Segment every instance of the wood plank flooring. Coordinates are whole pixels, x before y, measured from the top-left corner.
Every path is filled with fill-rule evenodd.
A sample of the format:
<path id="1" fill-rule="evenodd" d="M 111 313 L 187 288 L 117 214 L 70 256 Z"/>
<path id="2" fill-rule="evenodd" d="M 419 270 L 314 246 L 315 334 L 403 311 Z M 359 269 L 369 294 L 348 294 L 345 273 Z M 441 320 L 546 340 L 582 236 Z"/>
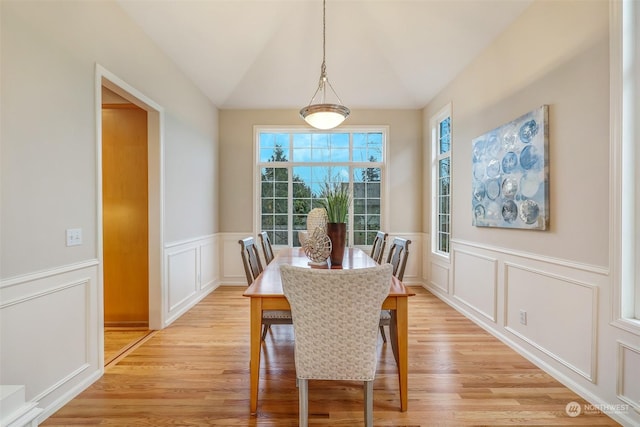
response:
<path id="1" fill-rule="evenodd" d="M 105 327 L 104 332 L 104 354 L 105 366 L 109 366 L 111 363 L 137 344 L 147 336 L 153 332 L 145 327 Z"/>
<path id="2" fill-rule="evenodd" d="M 165 330 L 158 331 L 107 368 L 104 376 L 44 422 L 43 426 L 297 426 L 298 406 L 293 357 L 292 326 L 274 325 L 263 346 L 258 414 L 252 418 L 249 412 L 249 300 L 241 296 L 244 288 L 221 286 Z M 397 373 L 390 346 L 379 343 L 379 365 L 374 387 L 374 422 L 376 426 L 534 426 L 614 426 L 619 424 L 601 413 L 582 414 L 571 419 L 564 409 L 572 400 L 584 406 L 587 402 L 422 288 L 416 287 L 416 296 L 409 299 L 409 410 L 404 413 L 399 411 Z M 310 426 L 363 426 L 362 383 L 309 381 Z"/>

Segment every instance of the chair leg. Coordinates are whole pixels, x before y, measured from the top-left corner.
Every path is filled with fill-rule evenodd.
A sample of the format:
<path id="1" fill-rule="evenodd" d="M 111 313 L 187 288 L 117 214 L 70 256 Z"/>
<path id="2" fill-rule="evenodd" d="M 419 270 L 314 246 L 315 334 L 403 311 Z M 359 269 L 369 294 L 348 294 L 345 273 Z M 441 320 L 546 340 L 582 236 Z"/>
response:
<path id="1" fill-rule="evenodd" d="M 364 389 L 365 411 L 364 409 L 365 415 L 365 427 L 373 427 L 373 380 L 369 381 L 364 381 Z"/>
<path id="2" fill-rule="evenodd" d="M 299 391 L 299 427 L 308 427 L 308 379 L 298 379 Z"/>
<path id="3" fill-rule="evenodd" d="M 270 327 L 270 325 L 266 324 L 263 325 L 263 330 L 261 340 L 264 341 L 268 330 Z"/>
<path id="4" fill-rule="evenodd" d="M 387 341 L 385 332 L 383 324 L 379 326 L 381 336 L 382 336 L 383 343 L 386 343 Z"/>

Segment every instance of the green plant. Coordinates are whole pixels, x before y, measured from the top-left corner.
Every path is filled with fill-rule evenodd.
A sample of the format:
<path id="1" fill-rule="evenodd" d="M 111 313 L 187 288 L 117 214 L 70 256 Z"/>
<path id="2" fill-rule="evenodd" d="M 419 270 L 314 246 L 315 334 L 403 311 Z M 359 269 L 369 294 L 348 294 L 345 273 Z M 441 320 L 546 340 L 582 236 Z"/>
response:
<path id="1" fill-rule="evenodd" d="M 319 204 L 326 210 L 329 223 L 346 223 L 350 204 L 351 202 L 351 195 L 347 183 L 339 182 L 329 183 L 325 181 L 324 188 L 321 190 Z"/>

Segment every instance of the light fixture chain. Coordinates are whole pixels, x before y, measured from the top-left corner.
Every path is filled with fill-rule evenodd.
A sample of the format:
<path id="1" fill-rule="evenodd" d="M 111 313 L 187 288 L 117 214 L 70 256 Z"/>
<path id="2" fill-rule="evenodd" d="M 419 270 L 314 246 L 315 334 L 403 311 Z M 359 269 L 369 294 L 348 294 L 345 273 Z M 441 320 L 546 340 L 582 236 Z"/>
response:
<path id="1" fill-rule="evenodd" d="M 350 110 L 342 104 L 341 100 L 333 88 L 327 76 L 326 69 L 326 0 L 323 0 L 323 32 L 322 36 L 323 54 L 321 69 L 321 73 L 318 86 L 307 107 L 300 109 L 300 116 L 309 124 L 317 129 L 325 130 L 334 128 L 344 121 L 350 115 Z M 338 100 L 338 104 L 326 104 L 326 97 L 327 85 Z M 321 103 L 314 105 L 314 101 L 319 94 L 321 95 Z"/>
<path id="2" fill-rule="evenodd" d="M 326 0 L 323 0 L 323 66 L 322 64 L 323 69 L 323 73 L 325 72 L 326 64 L 325 66 L 326 50 Z"/>

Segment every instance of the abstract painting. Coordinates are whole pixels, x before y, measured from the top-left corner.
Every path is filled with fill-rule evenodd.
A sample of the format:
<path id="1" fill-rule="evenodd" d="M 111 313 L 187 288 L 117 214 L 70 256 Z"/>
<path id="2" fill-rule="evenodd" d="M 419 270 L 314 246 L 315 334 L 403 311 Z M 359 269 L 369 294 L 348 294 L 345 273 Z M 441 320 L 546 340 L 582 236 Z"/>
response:
<path id="1" fill-rule="evenodd" d="M 548 106 L 544 105 L 516 119 L 472 140 L 472 225 L 482 227 L 496 227 L 541 230 L 548 229 L 549 220 L 548 177 Z"/>

